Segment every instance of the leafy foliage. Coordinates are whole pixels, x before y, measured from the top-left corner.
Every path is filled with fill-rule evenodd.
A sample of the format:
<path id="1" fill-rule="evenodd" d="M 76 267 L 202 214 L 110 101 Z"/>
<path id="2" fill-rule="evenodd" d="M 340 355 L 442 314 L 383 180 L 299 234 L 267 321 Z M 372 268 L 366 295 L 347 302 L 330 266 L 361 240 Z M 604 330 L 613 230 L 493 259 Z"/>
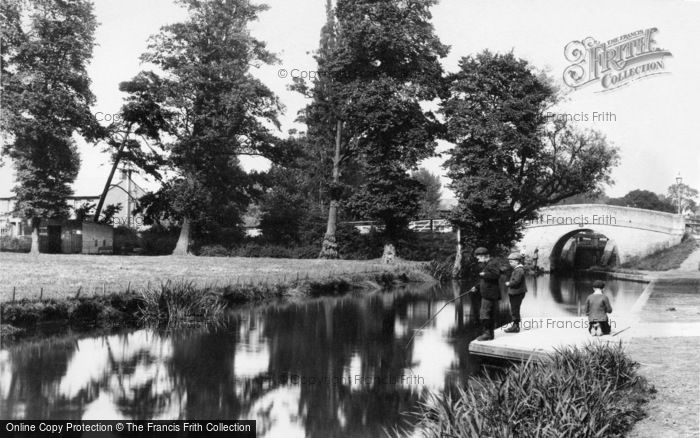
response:
<path id="1" fill-rule="evenodd" d="M 192 222 L 196 237 L 203 242 L 211 241 L 222 229 L 237 229 L 241 221 L 241 215 L 251 200 L 260 194 L 256 184 L 258 175 L 245 172 L 240 165 L 239 156 L 243 154 L 262 155 L 274 158 L 276 140 L 269 127 L 278 127 L 277 114 L 282 109 L 276 96 L 249 72 L 251 66 L 275 62 L 275 57 L 266 50 L 264 43 L 252 37 L 247 30 L 248 25 L 266 7 L 253 4 L 245 0 L 215 0 L 204 2 L 193 0 L 180 0 L 190 13 L 187 21 L 166 26 L 150 40 L 148 51 L 141 57 L 143 61 L 156 66 L 160 72 L 144 71 L 128 82 L 121 84 L 120 88 L 129 93 L 125 112 L 132 111 L 127 118 L 138 123 L 139 128 L 153 141 L 160 143 L 168 153 L 168 163 L 177 173 L 176 177 L 168 181 L 158 193 L 146 198 L 142 204 L 153 221 L 159 214 Z"/>
<path id="2" fill-rule="evenodd" d="M 439 176 L 431 173 L 431 172 L 424 168 L 420 168 L 420 169 L 412 173 L 412 178 L 422 184 L 424 188 L 420 195 L 419 201 L 420 207 L 418 214 L 420 219 L 430 219 L 437 218 L 440 206 L 441 198 L 441 184 Z"/>
<path id="3" fill-rule="evenodd" d="M 316 57 L 318 64 L 318 78 L 311 90 L 299 80 L 294 87 L 312 99 L 299 118 L 308 125 L 308 144 L 324 164 L 326 193 L 330 201 L 328 225 L 322 254 L 336 255 L 336 217 L 339 206 L 357 218 L 383 221 L 388 236 L 395 237 L 396 231 L 405 228 L 407 217 L 413 214 L 418 186 L 412 183 L 406 175 L 422 159 L 432 155 L 435 147 L 434 140 L 440 126 L 433 114 L 422 110 L 420 102 L 437 98 L 441 82 L 442 70 L 438 60 L 446 55 L 447 49 L 434 34 L 429 8 L 436 2 L 432 0 L 417 0 L 398 2 L 392 0 L 360 1 L 339 0 L 334 10 L 327 1 L 327 22 L 322 31 L 321 44 Z M 393 190 L 406 182 L 407 186 L 403 193 L 410 196 L 406 199 L 394 195 Z"/>
<path id="4" fill-rule="evenodd" d="M 318 245 L 322 237 L 325 208 L 328 204 L 327 187 L 323 178 L 319 178 L 322 169 L 317 169 L 319 162 L 317 157 L 312 154 L 316 150 L 310 147 L 306 139 L 288 138 L 280 147 L 290 151 L 281 153 L 287 157 L 278 164 L 273 165 L 264 177 L 265 193 L 260 202 L 260 228 L 266 242 L 277 245 Z"/>
<path id="5" fill-rule="evenodd" d="M 119 204 L 110 204 L 105 207 L 102 212 L 98 223 L 107 224 L 113 224 L 114 216 L 122 210 L 122 206 L 120 202 Z M 93 220 L 91 216 L 97 204 L 85 202 L 74 210 L 75 219 L 81 221 Z"/>
<path id="6" fill-rule="evenodd" d="M 680 193 L 681 199 L 681 204 L 683 212 L 695 212 L 697 209 L 698 190 L 682 183 L 677 183 L 668 187 L 666 200 L 670 203 L 674 203 L 677 207 L 678 198 Z M 673 211 L 677 211 L 677 208 Z"/>
<path id="7" fill-rule="evenodd" d="M 613 205 L 623 206 L 667 212 L 674 212 L 678 209 L 667 199 L 650 191 L 644 190 L 632 190 L 622 197 L 620 198 L 611 198 L 608 202 L 608 204 Z"/>
<path id="8" fill-rule="evenodd" d="M 503 55 L 485 51 L 477 55 L 461 58 L 459 71 L 449 76 L 449 97 L 442 102 L 442 112 L 446 118 L 447 138 L 455 144 L 446 163 L 451 181 L 450 187 L 455 193 L 459 202 L 452 215 L 453 222 L 462 228 L 470 243 L 492 247 L 499 245 L 507 247 L 519 239 L 523 221 L 533 218 L 538 208 L 553 204 L 577 194 L 596 192 L 602 184 L 611 182 L 610 170 L 618 161 L 618 150 L 608 145 L 602 134 L 593 131 L 581 132 L 564 120 L 547 120 L 546 110 L 559 101 L 557 91 L 544 77 L 533 72 L 529 64 L 510 53 Z"/>
<path id="9" fill-rule="evenodd" d="M 71 135 L 81 133 L 89 141 L 105 135 L 89 107 L 94 102 L 86 67 L 92 55 L 96 22 L 91 1 L 83 0 L 64 2 L 41 0 L 30 2 L 10 0 L 2 3 L 0 14 L 3 18 L 1 39 L 3 107 L 0 129 L 7 140 L 2 151 L 12 159 L 16 170 L 17 185 L 13 188 L 17 198 L 17 209 L 27 218 L 63 218 L 69 213 L 66 198 L 72 194 L 71 184 L 77 176 L 80 163 L 77 147 Z"/>

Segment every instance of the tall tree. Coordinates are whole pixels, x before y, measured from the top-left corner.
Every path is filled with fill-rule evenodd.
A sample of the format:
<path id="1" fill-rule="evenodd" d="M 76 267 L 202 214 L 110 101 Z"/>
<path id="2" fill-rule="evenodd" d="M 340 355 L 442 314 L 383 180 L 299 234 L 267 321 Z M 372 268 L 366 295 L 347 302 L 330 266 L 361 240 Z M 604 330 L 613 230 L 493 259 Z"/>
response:
<path id="1" fill-rule="evenodd" d="M 277 59 L 265 48 L 265 44 L 250 35 L 248 26 L 266 6 L 254 4 L 247 0 L 178 0 L 189 11 L 189 18 L 184 22 L 166 26 L 150 40 L 149 49 L 142 57 L 143 61 L 156 66 L 160 72 L 144 71 L 130 81 L 121 85 L 122 89 L 130 94 L 128 102 L 142 102 L 154 106 L 148 114 L 159 116 L 143 121 L 145 126 L 151 123 L 157 129 L 149 134 L 151 139 L 158 141 L 167 152 L 169 164 L 177 176 L 165 183 L 159 194 L 146 198 L 155 201 L 158 208 L 165 207 L 172 217 L 183 221 L 180 236 L 173 254 L 180 255 L 189 253 L 191 233 L 203 240 L 213 239 L 222 228 L 239 228 L 242 214 L 252 198 L 259 195 L 254 174 L 246 173 L 240 166 L 240 155 L 272 155 L 277 142 L 269 127 L 280 127 L 277 118 L 281 108 L 276 95 L 250 73 L 251 66 L 273 63 Z"/>
<path id="2" fill-rule="evenodd" d="M 579 131 L 565 121 L 548 121 L 545 112 L 558 102 L 557 91 L 545 77 L 536 73 L 528 63 L 512 54 L 495 54 L 485 51 L 473 57 L 462 58 L 459 64 L 460 70 L 449 77 L 449 98 L 442 103 L 442 111 L 445 115 L 449 140 L 455 143 L 445 164 L 452 182 L 450 186 L 459 201 L 452 214 L 453 223 L 462 228 L 466 241 L 476 245 L 509 247 L 520 238 L 523 221 L 534 218 L 537 210 L 577 194 L 588 193 L 601 189 L 602 184 L 611 182 L 611 169 L 618 161 L 618 153 L 600 133 Z"/>
<path id="3" fill-rule="evenodd" d="M 440 206 L 441 198 L 441 184 L 439 176 L 431 173 L 431 172 L 424 168 L 420 168 L 419 170 L 412 173 L 412 178 L 419 182 L 424 187 L 420 195 L 419 201 L 420 203 L 419 215 L 421 219 L 432 219 L 437 218 Z"/>
<path id="4" fill-rule="evenodd" d="M 681 201 L 681 212 L 688 212 L 695 213 L 697 206 L 698 190 L 682 183 L 677 183 L 668 187 L 666 200 L 677 207 L 672 211 L 677 211 L 679 196 Z"/>
<path id="5" fill-rule="evenodd" d="M 339 204 L 343 187 L 341 180 L 341 158 L 342 124 L 340 120 L 338 103 L 334 95 L 333 80 L 324 69 L 325 64 L 336 48 L 336 30 L 335 11 L 332 5 L 332 0 L 326 0 L 325 6 L 326 14 L 326 22 L 321 30 L 319 49 L 314 56 L 320 68 L 311 88 L 304 80 L 297 78 L 292 88 L 311 99 L 311 103 L 301 110 L 297 121 L 307 125 L 305 140 L 306 153 L 315 159 L 309 163 L 311 167 L 307 174 L 318 187 L 318 204 L 322 208 L 328 203 L 328 213 L 325 233 L 319 257 L 324 258 L 338 258 L 339 254 L 336 238 Z"/>
<path id="6" fill-rule="evenodd" d="M 322 46 L 318 59 L 320 80 L 314 88 L 315 100 L 308 112 L 309 133 L 318 126 L 322 127 L 322 137 L 333 146 L 331 196 L 328 225 L 321 253 L 321 257 L 338 257 L 335 242 L 335 219 L 339 203 L 345 198 L 351 211 L 368 218 L 380 220 L 384 225 L 388 240 L 393 240 L 398 232 L 407 226 L 407 217 L 414 213 L 420 186 L 410 179 L 408 171 L 415 168 L 418 162 L 434 153 L 435 139 L 440 127 L 432 113 L 423 111 L 420 103 L 438 97 L 442 76 L 439 59 L 446 56 L 448 48 L 439 41 L 430 22 L 430 7 L 435 4 L 435 0 L 338 0 L 332 21 L 334 32 L 329 47 Z M 342 169 L 352 161 L 364 171 L 365 183 L 347 200 L 339 183 Z M 398 197 L 394 189 L 402 185 L 403 194 Z"/>
<path id="7" fill-rule="evenodd" d="M 64 1 L 42 0 L 24 1 L 10 0 L 2 3 L 0 15 L 2 19 L 2 104 L 1 130 L 6 142 L 2 152 L 13 160 L 18 184 L 13 188 L 17 198 L 16 210 L 31 221 L 33 227 L 31 253 L 39 253 L 38 226 L 42 218 L 63 218 L 68 216 L 67 197 L 72 194 L 71 186 L 78 174 L 80 161 L 73 134 L 80 133 L 90 142 L 105 134 L 89 109 L 94 100 L 86 67 L 92 55 L 96 23 L 92 2 L 85 0 Z"/>

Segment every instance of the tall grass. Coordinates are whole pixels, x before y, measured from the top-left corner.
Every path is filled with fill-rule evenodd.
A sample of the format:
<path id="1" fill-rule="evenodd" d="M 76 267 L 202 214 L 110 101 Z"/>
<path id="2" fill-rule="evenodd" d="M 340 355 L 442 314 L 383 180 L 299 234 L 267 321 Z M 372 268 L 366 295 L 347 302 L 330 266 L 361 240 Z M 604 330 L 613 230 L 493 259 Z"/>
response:
<path id="1" fill-rule="evenodd" d="M 610 347 L 592 344 L 581 349 L 571 348 L 557 352 L 548 360 L 541 362 L 529 362 L 510 367 L 500 375 L 474 378 L 463 388 L 459 388 L 455 394 L 431 395 L 422 404 L 418 413 L 419 419 L 414 435 L 430 438 L 459 437 L 619 437 L 644 415 L 641 406 L 652 391 L 636 371 L 638 364 L 625 355 L 620 345 Z"/>
<path id="2" fill-rule="evenodd" d="M 173 326 L 204 320 L 213 321 L 219 320 L 224 314 L 226 306 L 221 294 L 212 287 L 200 287 L 192 282 L 166 282 L 156 287 L 145 288 L 137 292 L 141 300 L 139 311 L 142 322 L 147 323 L 162 323 Z"/>

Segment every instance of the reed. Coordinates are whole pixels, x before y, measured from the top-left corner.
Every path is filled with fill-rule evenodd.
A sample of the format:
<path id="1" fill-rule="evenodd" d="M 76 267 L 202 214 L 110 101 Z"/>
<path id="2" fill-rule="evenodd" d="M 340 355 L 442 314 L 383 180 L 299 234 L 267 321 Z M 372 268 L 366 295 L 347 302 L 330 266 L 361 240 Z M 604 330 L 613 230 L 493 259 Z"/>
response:
<path id="1" fill-rule="evenodd" d="M 139 312 L 142 322 L 164 324 L 171 326 L 175 326 L 203 320 L 214 321 L 223 317 L 226 305 L 220 292 L 209 286 L 199 287 L 193 282 L 189 281 L 169 282 L 162 283 L 158 286 L 141 289 L 137 293 L 140 299 L 140 305 Z"/>
<path id="2" fill-rule="evenodd" d="M 571 348 L 557 352 L 548 360 L 541 362 L 528 362 L 510 367 L 498 375 L 472 378 L 467 385 L 452 393 L 429 395 L 419 407 L 417 428 L 419 435 L 427 438 L 460 437 L 615 437 L 622 436 L 633 424 L 644 416 L 642 406 L 653 391 L 636 371 L 638 364 L 625 355 L 621 346 L 589 345 L 581 349 Z M 394 430 L 394 436 L 408 436 L 407 431 Z"/>

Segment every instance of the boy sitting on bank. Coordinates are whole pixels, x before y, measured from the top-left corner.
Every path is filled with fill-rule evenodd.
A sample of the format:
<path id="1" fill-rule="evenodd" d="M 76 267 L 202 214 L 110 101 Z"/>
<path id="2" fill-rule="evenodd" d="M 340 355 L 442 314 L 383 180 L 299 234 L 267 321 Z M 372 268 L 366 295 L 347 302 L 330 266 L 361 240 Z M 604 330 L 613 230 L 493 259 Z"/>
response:
<path id="1" fill-rule="evenodd" d="M 507 333 L 518 333 L 520 330 L 521 316 L 520 312 L 521 304 L 527 291 L 525 279 L 525 271 L 522 262 L 522 257 L 520 253 L 514 252 L 509 255 L 508 260 L 513 270 L 509 280 L 505 284 L 508 288 L 508 293 L 510 304 L 511 314 L 513 322 L 511 326 L 503 331 Z"/>
<path id="2" fill-rule="evenodd" d="M 607 296 L 602 293 L 605 286 L 604 282 L 600 280 L 596 280 L 593 284 L 594 293 L 588 296 L 586 302 L 585 311 L 589 321 L 589 332 L 594 336 L 598 336 L 610 334 L 611 329 L 607 313 L 612 313 L 612 308 L 609 300 Z"/>

